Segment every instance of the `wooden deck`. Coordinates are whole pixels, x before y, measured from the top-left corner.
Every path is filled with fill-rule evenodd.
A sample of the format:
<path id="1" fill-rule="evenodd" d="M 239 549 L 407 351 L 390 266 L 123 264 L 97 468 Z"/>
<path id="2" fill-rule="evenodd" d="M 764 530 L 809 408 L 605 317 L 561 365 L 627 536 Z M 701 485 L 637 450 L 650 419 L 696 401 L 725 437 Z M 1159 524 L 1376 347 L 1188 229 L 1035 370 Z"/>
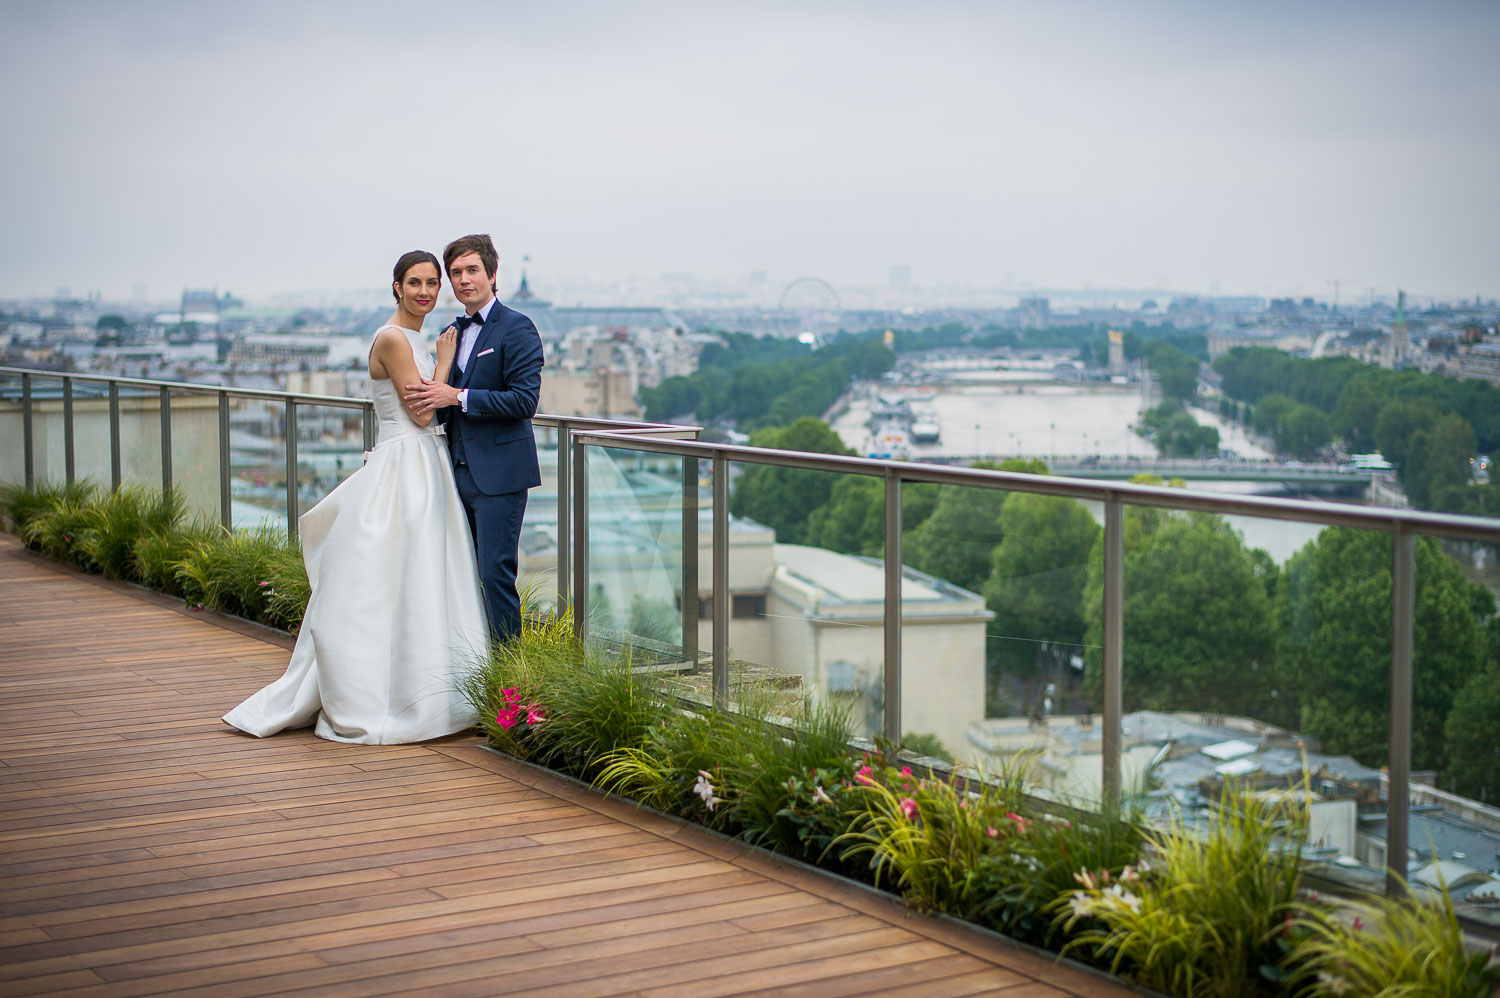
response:
<path id="1" fill-rule="evenodd" d="M 289 641 L 175 607 L 168 600 L 47 563 L 0 535 L 0 994 L 131 995 L 569 995 L 1002 995 L 1009 998 L 1130 993 L 1105 980 L 947 922 L 910 914 L 901 905 L 485 752 L 470 737 L 414 746 L 364 747 L 323 742 L 302 731 L 258 741 L 227 729 L 218 716 L 284 669 Z"/>

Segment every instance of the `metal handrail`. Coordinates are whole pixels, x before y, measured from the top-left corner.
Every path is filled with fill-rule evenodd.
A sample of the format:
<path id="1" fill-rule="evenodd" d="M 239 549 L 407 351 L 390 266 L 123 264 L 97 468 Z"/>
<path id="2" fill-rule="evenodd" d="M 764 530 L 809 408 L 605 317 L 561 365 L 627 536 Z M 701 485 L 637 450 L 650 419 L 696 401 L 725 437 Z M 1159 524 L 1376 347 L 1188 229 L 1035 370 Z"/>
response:
<path id="1" fill-rule="evenodd" d="M 119 488 L 124 476 L 120 432 L 121 387 L 143 389 L 141 397 L 157 394 L 160 411 L 161 475 L 164 494 L 173 487 L 171 448 L 171 394 L 214 395 L 218 400 L 220 522 L 227 530 L 231 525 L 229 398 L 243 398 L 278 403 L 284 407 L 286 484 L 285 513 L 288 535 L 296 539 L 299 502 L 297 491 L 297 423 L 299 407 L 312 405 L 361 410 L 363 417 L 363 450 L 374 448 L 376 427 L 373 400 L 97 374 L 0 366 L 0 374 L 22 378 L 24 472 L 27 488 L 35 486 L 33 436 L 34 378 L 55 378 L 61 380 L 64 422 L 65 480 L 69 485 L 75 480 L 74 381 L 102 384 L 108 387 L 111 470 L 111 488 Z M 559 431 L 558 564 L 557 576 L 559 605 L 567 603 L 570 584 L 571 495 L 567 485 L 572 480 L 568 464 L 574 432 L 595 431 L 675 439 L 696 439 L 700 426 L 535 413 L 531 423 Z"/>
<path id="2" fill-rule="evenodd" d="M 1404 890 L 1408 834 L 1411 742 L 1415 537 L 1420 534 L 1500 545 L 1500 519 L 1264 497 L 1229 496 L 1174 488 L 981 469 L 962 469 L 907 462 L 690 441 L 671 441 L 620 433 L 582 432 L 573 434 L 574 491 L 577 515 L 584 521 L 588 514 L 587 447 L 616 448 L 680 456 L 684 463 L 684 497 L 688 470 L 702 460 L 712 463 L 713 638 L 712 681 L 716 706 L 726 705 L 728 686 L 728 469 L 729 461 L 882 478 L 884 482 L 884 736 L 896 742 L 901 738 L 901 485 L 912 481 L 1032 493 L 1104 504 L 1102 620 L 1102 787 L 1106 806 L 1120 800 L 1123 697 L 1124 506 L 1131 505 L 1224 515 L 1241 515 L 1369 529 L 1392 533 L 1392 644 L 1390 674 L 1387 893 L 1394 895 Z M 580 534 L 574 552 L 574 627 L 580 637 L 586 636 L 588 580 L 587 534 Z M 682 568 L 683 604 L 696 606 L 697 551 L 695 507 L 692 544 L 688 544 L 685 502 Z M 687 616 L 684 612 L 684 646 L 687 641 Z"/>

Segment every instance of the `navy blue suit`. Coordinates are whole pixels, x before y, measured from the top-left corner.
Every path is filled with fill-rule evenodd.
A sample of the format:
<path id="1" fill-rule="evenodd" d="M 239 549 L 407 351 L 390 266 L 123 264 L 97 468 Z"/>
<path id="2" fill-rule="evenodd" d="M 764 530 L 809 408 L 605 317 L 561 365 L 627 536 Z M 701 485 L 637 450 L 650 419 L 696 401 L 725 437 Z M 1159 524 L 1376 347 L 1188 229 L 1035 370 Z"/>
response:
<path id="1" fill-rule="evenodd" d="M 456 388 L 468 390 L 466 413 L 458 404 L 437 411 L 444 425 L 458 488 L 475 541 L 480 578 L 492 630 L 502 641 L 520 632 L 520 607 L 516 584 L 519 536 L 529 488 L 540 485 L 540 472 L 531 420 L 537 409 L 544 358 L 540 338 L 531 319 L 495 301 L 474 342 L 467 366 L 460 370 L 456 358 L 448 380 Z"/>

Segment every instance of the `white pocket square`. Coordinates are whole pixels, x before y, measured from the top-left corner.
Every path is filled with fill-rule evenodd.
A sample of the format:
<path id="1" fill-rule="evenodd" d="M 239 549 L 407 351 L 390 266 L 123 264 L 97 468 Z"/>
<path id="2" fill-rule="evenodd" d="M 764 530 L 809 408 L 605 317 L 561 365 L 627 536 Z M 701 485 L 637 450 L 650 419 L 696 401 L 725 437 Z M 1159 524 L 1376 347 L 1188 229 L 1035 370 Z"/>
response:
<path id="1" fill-rule="evenodd" d="M 488 348 L 475 355 L 476 359 L 492 353 L 494 352 L 494 348 Z"/>

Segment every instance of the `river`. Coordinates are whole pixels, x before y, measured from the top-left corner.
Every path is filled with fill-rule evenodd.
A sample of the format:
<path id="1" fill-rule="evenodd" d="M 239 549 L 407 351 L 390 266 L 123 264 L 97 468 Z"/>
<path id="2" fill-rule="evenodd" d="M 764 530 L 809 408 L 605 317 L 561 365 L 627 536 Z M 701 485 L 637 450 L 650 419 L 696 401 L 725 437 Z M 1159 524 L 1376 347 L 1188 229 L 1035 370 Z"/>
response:
<path id="1" fill-rule="evenodd" d="M 1053 380 L 1054 365 L 1065 357 L 1048 357 L 1002 371 L 957 371 L 918 367 L 910 379 L 854 387 L 830 423 L 846 444 L 862 454 L 888 454 L 913 460 L 959 457 L 1066 459 L 1093 456 L 1102 458 L 1158 456 L 1154 445 L 1131 429 L 1149 403 L 1139 385 Z M 1263 549 L 1280 565 L 1321 531 L 1318 525 L 1254 517 L 1230 517 L 1248 545 Z M 877 393 L 888 400 L 897 397 L 907 399 L 917 420 L 935 423 L 941 432 L 937 442 L 896 441 L 894 432 L 872 433 L 868 422 Z M 1217 413 L 1195 407 L 1190 410 L 1197 422 L 1219 429 L 1222 450 L 1241 457 L 1263 459 L 1275 456 L 1237 424 L 1225 422 Z M 1467 575 L 1500 596 L 1500 557 L 1481 548 L 1446 544 Z M 1279 487 L 1262 482 L 1187 482 L 1189 489 L 1244 494 L 1285 494 Z"/>

